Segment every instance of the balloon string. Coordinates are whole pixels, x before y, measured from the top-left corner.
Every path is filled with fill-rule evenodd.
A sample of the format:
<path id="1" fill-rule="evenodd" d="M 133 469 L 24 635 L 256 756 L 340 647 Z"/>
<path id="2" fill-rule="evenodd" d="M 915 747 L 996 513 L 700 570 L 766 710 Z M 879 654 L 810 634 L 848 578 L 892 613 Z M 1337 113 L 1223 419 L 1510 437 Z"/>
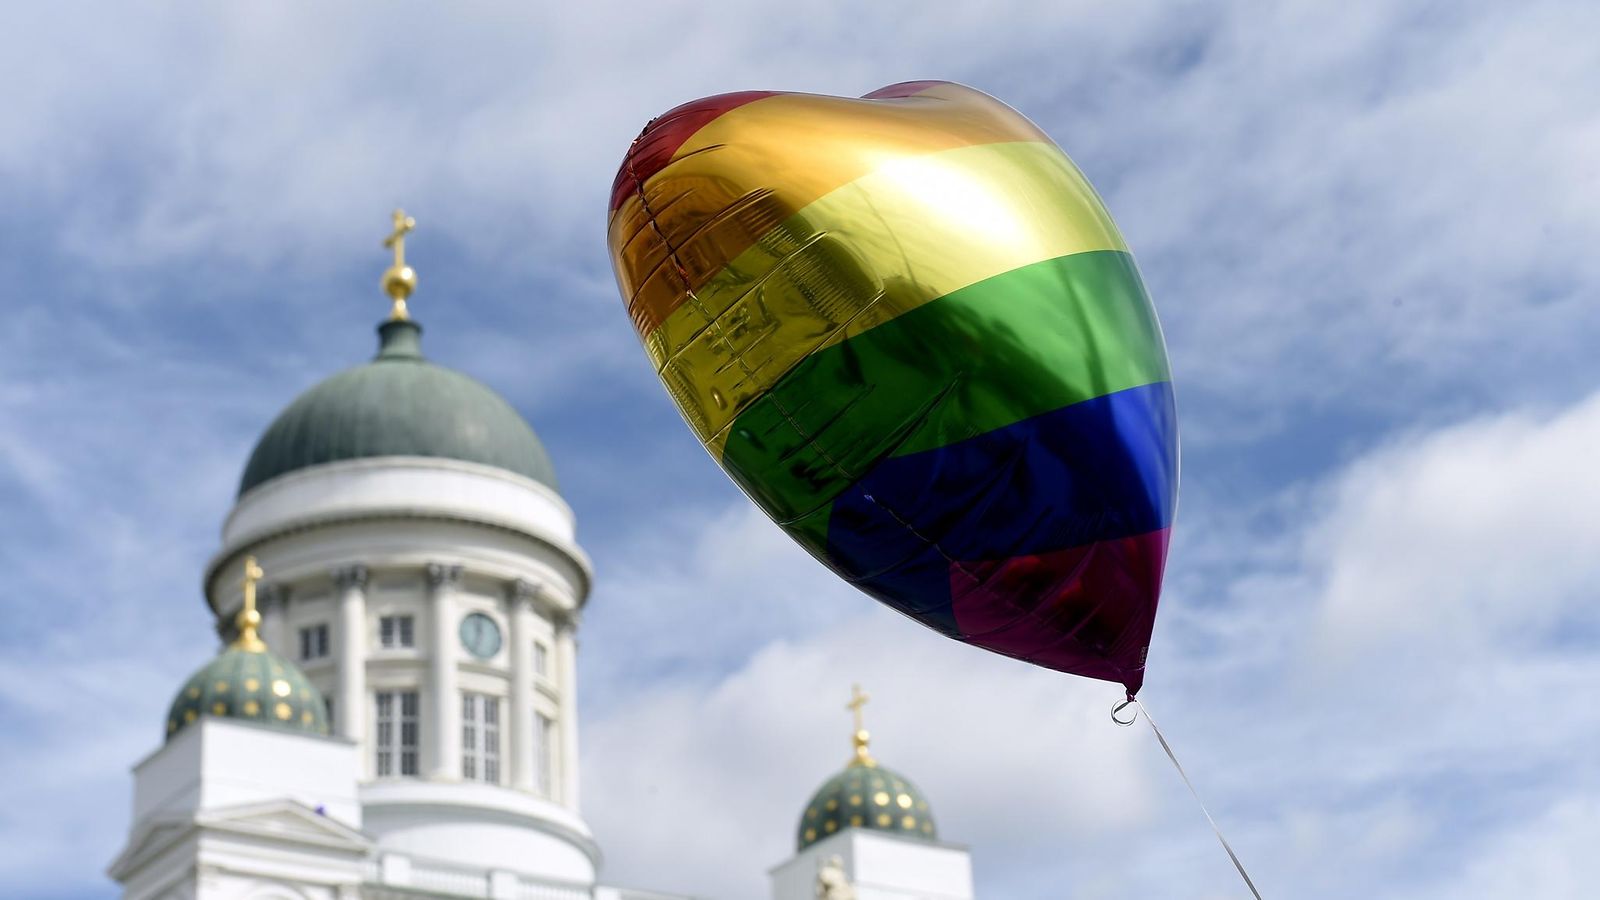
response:
<path id="1" fill-rule="evenodd" d="M 1262 900 L 1261 896 L 1239 858 L 1216 823 L 1159 727 L 1140 701 L 1130 697 L 1130 702 L 1137 706 L 1150 726 L 1161 746 L 1195 799 L 1220 843 L 1253 896 L 1257 900 Z M 1115 721 L 1115 710 L 1113 716 Z"/>

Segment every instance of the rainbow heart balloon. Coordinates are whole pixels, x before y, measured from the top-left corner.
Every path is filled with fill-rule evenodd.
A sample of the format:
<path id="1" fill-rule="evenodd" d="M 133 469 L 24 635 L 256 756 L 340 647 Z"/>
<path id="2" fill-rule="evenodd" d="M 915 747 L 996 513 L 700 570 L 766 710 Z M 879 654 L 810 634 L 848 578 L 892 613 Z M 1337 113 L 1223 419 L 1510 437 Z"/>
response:
<path id="1" fill-rule="evenodd" d="M 836 573 L 886 604 L 953 638 L 1050 668 L 1123 683 L 1131 696 L 1142 684 L 1176 499 L 1178 452 L 1173 396 L 1163 338 L 1132 257 L 1097 194 L 1063 151 L 1024 117 L 986 94 L 947 82 L 914 82 L 887 87 L 859 99 L 763 92 L 725 94 L 685 104 L 652 121 L 627 152 L 612 193 L 609 242 L 619 286 L 647 354 L 687 422 L 720 465 L 775 522 Z"/>

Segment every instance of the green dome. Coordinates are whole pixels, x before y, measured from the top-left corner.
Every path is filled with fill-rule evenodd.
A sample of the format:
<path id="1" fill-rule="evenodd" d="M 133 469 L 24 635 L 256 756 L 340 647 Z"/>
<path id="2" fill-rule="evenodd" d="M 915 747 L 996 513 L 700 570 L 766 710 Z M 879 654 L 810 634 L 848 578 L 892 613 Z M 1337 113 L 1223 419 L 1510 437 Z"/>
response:
<path id="1" fill-rule="evenodd" d="M 290 730 L 325 735 L 329 733 L 324 697 L 295 665 L 269 651 L 230 647 L 192 675 L 171 704 L 166 725 L 167 740 L 202 716 L 249 720 Z"/>
<path id="2" fill-rule="evenodd" d="M 808 802 L 797 829 L 797 849 L 801 850 L 843 829 L 853 827 L 892 833 L 929 841 L 937 840 L 937 832 L 928 803 L 920 791 L 906 778 L 882 766 L 852 764 L 822 785 Z"/>
<path id="3" fill-rule="evenodd" d="M 337 373 L 303 393 L 280 414 L 258 441 L 241 478 L 240 494 L 281 475 L 323 463 L 384 456 L 418 456 L 454 459 L 494 466 L 556 488 L 556 480 L 549 457 L 535 433 L 513 407 L 492 390 L 469 377 L 425 361 L 420 350 L 420 326 L 410 321 L 389 321 L 380 326 L 381 348 L 373 362 Z"/>

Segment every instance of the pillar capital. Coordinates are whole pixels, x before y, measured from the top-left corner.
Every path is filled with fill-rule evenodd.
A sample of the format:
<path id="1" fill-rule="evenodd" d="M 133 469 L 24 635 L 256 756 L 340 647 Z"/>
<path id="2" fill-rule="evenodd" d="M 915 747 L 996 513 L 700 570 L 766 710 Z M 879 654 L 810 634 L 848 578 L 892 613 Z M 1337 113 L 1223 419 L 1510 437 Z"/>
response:
<path id="1" fill-rule="evenodd" d="M 581 612 L 577 609 L 561 611 L 551 619 L 554 629 L 558 635 L 571 635 L 575 633 L 581 623 Z"/>
<path id="2" fill-rule="evenodd" d="M 369 573 L 367 567 L 361 564 L 351 564 L 330 570 L 330 576 L 338 588 L 342 591 L 354 589 L 364 589 L 368 581 Z"/>
<path id="3" fill-rule="evenodd" d="M 506 583 L 505 590 L 507 599 L 514 609 L 523 606 L 531 606 L 542 597 L 544 590 L 542 586 L 525 579 L 516 579 Z"/>
<path id="4" fill-rule="evenodd" d="M 292 590 L 289 585 L 276 582 L 264 583 L 258 588 L 258 607 L 264 615 L 267 610 L 274 608 L 287 608 Z"/>
<path id="5" fill-rule="evenodd" d="M 462 578 L 463 568 L 460 564 L 451 564 L 432 562 L 425 566 L 426 575 L 429 585 L 435 589 L 458 584 Z"/>

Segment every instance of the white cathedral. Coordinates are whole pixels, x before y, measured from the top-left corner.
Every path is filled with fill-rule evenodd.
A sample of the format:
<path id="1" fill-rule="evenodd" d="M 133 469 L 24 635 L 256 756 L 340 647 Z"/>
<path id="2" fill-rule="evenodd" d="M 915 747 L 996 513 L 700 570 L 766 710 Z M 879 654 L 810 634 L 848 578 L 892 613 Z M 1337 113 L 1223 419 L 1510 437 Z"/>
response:
<path id="1" fill-rule="evenodd" d="M 128 900 L 352 900 L 356 898 L 495 898 L 499 900 L 676 900 L 673 894 L 604 885 L 601 848 L 580 813 L 575 633 L 594 577 L 545 450 L 527 422 L 497 393 L 465 375 L 426 361 L 406 306 L 416 275 L 404 262 L 404 239 L 414 222 L 396 212 L 393 265 L 383 279 L 394 306 L 374 360 L 328 378 L 299 396 L 271 423 L 254 448 L 202 584 L 225 648 L 178 688 L 164 724 L 163 745 L 135 765 L 132 822 L 127 843 L 108 870 Z M 855 758 L 817 791 L 799 815 L 795 855 L 769 870 L 773 900 L 972 900 L 972 875 L 966 848 L 939 840 L 927 802 L 910 782 L 873 760 L 858 716 Z"/>

